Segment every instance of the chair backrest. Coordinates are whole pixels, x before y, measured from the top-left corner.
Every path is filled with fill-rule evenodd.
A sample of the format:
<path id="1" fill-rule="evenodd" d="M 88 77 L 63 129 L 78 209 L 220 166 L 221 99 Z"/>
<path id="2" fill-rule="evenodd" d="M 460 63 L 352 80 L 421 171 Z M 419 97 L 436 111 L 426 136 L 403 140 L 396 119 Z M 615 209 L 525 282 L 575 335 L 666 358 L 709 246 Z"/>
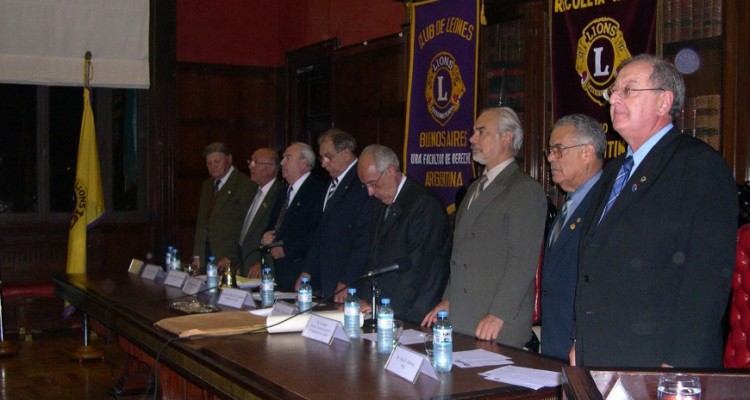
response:
<path id="1" fill-rule="evenodd" d="M 738 231 L 738 238 L 736 252 L 736 262 L 732 285 L 732 296 L 730 305 L 729 318 L 730 329 L 726 344 L 724 355 L 724 367 L 729 368 L 750 368 L 750 341 L 748 337 L 750 333 L 750 224 L 745 224 Z"/>

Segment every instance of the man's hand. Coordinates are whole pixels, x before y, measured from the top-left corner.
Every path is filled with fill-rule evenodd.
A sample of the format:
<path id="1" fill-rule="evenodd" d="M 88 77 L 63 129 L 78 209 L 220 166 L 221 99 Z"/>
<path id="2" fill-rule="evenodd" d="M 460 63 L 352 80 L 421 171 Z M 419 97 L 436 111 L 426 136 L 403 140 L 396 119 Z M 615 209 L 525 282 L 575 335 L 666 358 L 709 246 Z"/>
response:
<path id="1" fill-rule="evenodd" d="M 297 279 L 294 286 L 294 290 L 297 291 L 298 291 L 300 286 L 301 286 L 301 280 L 302 278 L 306 278 L 310 279 L 311 277 L 311 275 L 305 272 L 302 272 Z"/>
<path id="2" fill-rule="evenodd" d="M 274 259 L 280 259 L 285 257 L 285 254 L 282 246 L 278 246 L 280 247 L 275 247 L 270 250 L 270 253 Z"/>
<path id="3" fill-rule="evenodd" d="M 271 243 L 275 240 L 276 236 L 276 235 L 275 231 L 267 231 L 262 235 L 261 242 L 262 245 L 267 245 Z"/>
<path id="4" fill-rule="evenodd" d="M 487 314 L 486 316 L 481 319 L 477 325 L 476 329 L 475 334 L 478 339 L 485 340 L 490 340 L 495 341 L 499 335 L 504 323 L 503 320 L 491 314 Z"/>
<path id="5" fill-rule="evenodd" d="M 346 285 L 340 282 L 338 282 L 334 293 L 336 293 L 334 297 L 334 302 L 337 303 L 343 303 L 348 295 L 347 289 Z"/>
<path id="6" fill-rule="evenodd" d="M 247 277 L 252 279 L 257 278 L 261 278 L 262 276 L 262 268 L 260 263 L 255 263 L 250 267 L 248 272 Z"/>
<path id="7" fill-rule="evenodd" d="M 575 342 L 574 342 L 569 351 L 569 361 L 570 365 L 575 367 L 576 365 L 576 357 Z"/>
<path id="8" fill-rule="evenodd" d="M 424 318 L 420 326 L 429 327 L 437 321 L 437 315 L 438 311 L 443 310 L 449 311 L 449 300 L 443 300 L 435 306 Z"/>

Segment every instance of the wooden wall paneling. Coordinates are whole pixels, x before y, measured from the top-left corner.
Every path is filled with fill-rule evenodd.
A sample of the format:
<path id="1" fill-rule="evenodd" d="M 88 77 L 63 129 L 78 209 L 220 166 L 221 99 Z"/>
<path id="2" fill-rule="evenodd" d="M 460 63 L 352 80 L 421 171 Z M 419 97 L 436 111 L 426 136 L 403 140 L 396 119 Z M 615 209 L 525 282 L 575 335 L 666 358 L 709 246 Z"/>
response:
<path id="1" fill-rule="evenodd" d="M 331 126 L 331 112 L 332 102 L 331 87 L 333 54 L 339 46 L 338 39 L 335 38 L 286 52 L 283 91 L 284 95 L 285 119 L 281 135 L 277 139 L 277 149 L 282 150 L 294 141 L 302 141 L 312 145 L 317 150 L 317 136 Z"/>
<path id="2" fill-rule="evenodd" d="M 748 45 L 750 41 L 750 2 L 742 0 L 725 0 L 723 9 L 724 43 L 723 63 L 724 65 L 721 115 L 722 137 L 722 154 L 732 168 L 737 183 L 745 182 L 750 176 L 750 167 L 747 156 L 750 151 L 748 144 L 748 138 L 750 131 L 748 124 L 748 115 L 750 115 L 750 94 L 747 90 L 750 86 L 750 72 L 747 67 L 750 62 L 750 49 Z"/>
<path id="3" fill-rule="evenodd" d="M 177 181 L 175 185 L 176 201 L 169 205 L 175 217 L 173 221 L 178 230 L 175 240 L 169 244 L 177 246 L 183 256 L 192 252 L 195 221 L 199 203 L 202 182 L 208 178 L 204 161 L 201 156 L 203 150 L 210 142 L 221 141 L 228 145 L 232 153 L 234 167 L 247 174 L 247 160 L 256 148 L 271 145 L 276 135 L 276 114 L 277 72 L 272 68 L 243 67 L 207 64 L 180 63 L 177 71 L 178 93 L 178 128 L 177 155 L 174 159 Z"/>
<path id="4" fill-rule="evenodd" d="M 333 84 L 334 122 L 336 126 L 348 131 L 358 139 L 360 149 L 369 144 L 378 143 L 391 147 L 398 155 L 402 154 L 405 116 L 407 75 L 408 71 L 407 58 L 407 41 L 403 34 L 397 34 L 367 42 L 342 48 L 336 52 L 334 62 Z"/>
<path id="5" fill-rule="evenodd" d="M 146 189 L 149 196 L 149 214 L 157 235 L 156 242 L 151 244 L 154 251 L 159 254 L 169 243 L 173 243 L 176 230 L 173 226 L 174 216 L 171 205 L 175 202 L 174 184 L 177 177 L 174 159 L 178 152 L 177 147 L 178 140 L 176 74 L 177 69 L 176 56 L 176 0 L 150 1 L 151 20 L 150 25 L 151 47 L 149 52 L 152 80 L 149 99 L 148 148 L 148 185 Z"/>

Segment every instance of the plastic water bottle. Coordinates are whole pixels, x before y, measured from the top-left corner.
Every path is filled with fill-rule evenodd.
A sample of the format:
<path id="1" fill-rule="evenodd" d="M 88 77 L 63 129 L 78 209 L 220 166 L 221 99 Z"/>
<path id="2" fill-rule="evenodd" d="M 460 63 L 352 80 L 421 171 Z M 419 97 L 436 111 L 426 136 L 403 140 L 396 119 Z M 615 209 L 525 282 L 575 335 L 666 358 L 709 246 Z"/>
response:
<path id="1" fill-rule="evenodd" d="M 218 280 L 218 268 L 215 262 L 215 257 L 211 256 L 208 260 L 208 262 L 206 265 L 206 284 L 211 293 L 215 293 L 217 290 L 218 285 L 219 287 Z"/>
<path id="2" fill-rule="evenodd" d="M 172 246 L 168 246 L 168 247 L 165 258 L 165 263 L 164 268 L 167 270 L 171 269 L 173 257 L 173 253 L 174 247 Z"/>
<path id="3" fill-rule="evenodd" d="M 344 304 L 344 328 L 347 335 L 350 339 L 360 339 L 360 329 L 361 311 L 358 297 L 356 295 L 356 288 L 349 288 L 348 291 L 349 294 L 346 298 Z"/>
<path id="4" fill-rule="evenodd" d="M 169 267 L 170 270 L 181 270 L 181 261 L 178 255 L 178 251 L 175 247 L 172 252 L 172 263 Z"/>
<path id="5" fill-rule="evenodd" d="M 436 323 L 433 327 L 433 366 L 437 372 L 449 372 L 452 367 L 452 326 L 448 319 L 448 313 L 445 309 L 438 312 L 438 318 Z"/>
<path id="6" fill-rule="evenodd" d="M 274 277 L 271 271 L 271 268 L 264 268 L 262 274 L 262 280 L 260 289 L 261 297 L 261 307 L 264 308 L 272 307 L 274 303 L 274 291 L 275 287 L 274 281 Z"/>
<path id="7" fill-rule="evenodd" d="M 297 299 L 297 303 L 298 309 L 300 313 L 307 311 L 312 308 L 312 288 L 309 282 L 309 278 L 302 277 L 300 286 L 298 290 Z"/>
<path id="8" fill-rule="evenodd" d="M 378 353 L 388 354 L 393 350 L 394 326 L 393 322 L 394 318 L 394 313 L 390 306 L 390 298 L 381 298 L 381 306 L 378 311 L 377 316 L 377 349 Z"/>

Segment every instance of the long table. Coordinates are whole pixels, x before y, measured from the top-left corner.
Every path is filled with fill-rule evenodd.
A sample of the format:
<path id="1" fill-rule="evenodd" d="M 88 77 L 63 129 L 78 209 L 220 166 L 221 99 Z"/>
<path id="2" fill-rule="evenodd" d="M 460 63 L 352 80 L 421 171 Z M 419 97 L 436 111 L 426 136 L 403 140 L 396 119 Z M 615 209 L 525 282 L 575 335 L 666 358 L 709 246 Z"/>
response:
<path id="1" fill-rule="evenodd" d="M 153 325 L 158 320 L 183 314 L 169 309 L 171 300 L 183 295 L 182 290 L 124 272 L 123 273 L 54 275 L 55 294 L 69 302 L 103 325 L 110 334 L 116 334 L 122 347 L 131 357 L 118 392 L 128 386 L 127 379 L 136 380 L 138 373 L 158 374 L 156 389 L 163 399 L 217 398 L 238 399 L 268 398 L 272 399 L 395 398 L 403 399 L 432 398 L 558 399 L 561 387 L 534 390 L 487 380 L 477 374 L 495 367 L 462 369 L 455 367 L 437 381 L 421 375 L 414 384 L 384 370 L 387 355 L 378 354 L 374 343 L 367 340 L 345 342 L 336 340 L 330 345 L 304 338 L 298 333 L 273 334 L 261 333 L 188 340 L 175 340 L 176 336 Z M 515 365 L 561 372 L 563 364 L 522 350 L 454 334 L 454 351 L 483 349 L 503 354 L 512 358 Z M 141 378 L 141 384 L 154 384 Z"/>

